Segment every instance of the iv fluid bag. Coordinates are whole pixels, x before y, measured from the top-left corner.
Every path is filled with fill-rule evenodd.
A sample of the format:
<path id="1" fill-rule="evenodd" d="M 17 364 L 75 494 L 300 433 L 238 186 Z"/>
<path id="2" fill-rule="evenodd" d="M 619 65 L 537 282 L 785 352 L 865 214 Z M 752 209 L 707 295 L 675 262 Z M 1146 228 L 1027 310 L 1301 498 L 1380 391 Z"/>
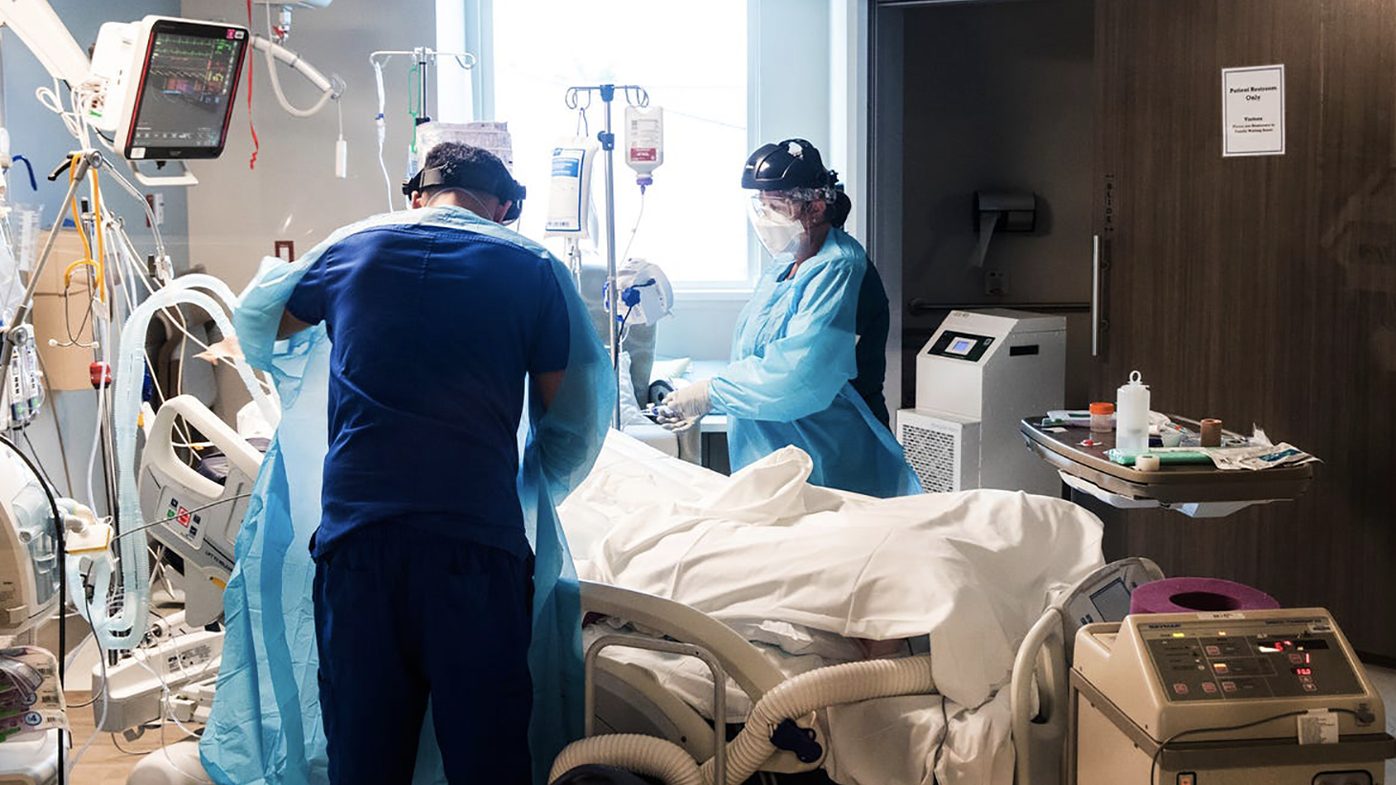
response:
<path id="1" fill-rule="evenodd" d="M 586 138 L 573 138 L 562 142 L 552 151 L 549 197 L 545 229 L 546 236 L 560 236 L 580 239 L 591 237 L 588 222 L 591 192 L 591 172 L 595 157 L 600 149 L 598 144 Z"/>
<path id="2" fill-rule="evenodd" d="M 643 185 L 650 185 L 652 172 L 664 162 L 663 127 L 663 107 L 654 107 L 647 109 L 627 105 L 626 114 L 627 133 L 626 154 L 626 164 L 638 174 L 637 182 Z"/>

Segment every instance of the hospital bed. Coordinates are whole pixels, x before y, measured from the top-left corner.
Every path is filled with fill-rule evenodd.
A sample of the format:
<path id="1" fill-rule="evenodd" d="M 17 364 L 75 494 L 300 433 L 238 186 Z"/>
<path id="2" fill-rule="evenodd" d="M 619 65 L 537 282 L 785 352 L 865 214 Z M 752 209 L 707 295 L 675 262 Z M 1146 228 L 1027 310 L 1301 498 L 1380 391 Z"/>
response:
<path id="1" fill-rule="evenodd" d="M 659 454 L 613 434 L 591 476 L 559 509 L 584 583 L 589 698 L 594 704 L 587 733 L 640 734 L 671 740 L 697 762 L 715 758 L 715 744 L 776 686 L 800 675 L 867 658 L 866 646 L 849 637 L 877 637 L 877 625 L 860 627 L 852 604 L 846 621 L 867 635 L 841 636 L 817 618 L 809 628 L 810 609 L 772 580 L 799 581 L 800 569 L 741 570 L 740 551 L 786 552 L 785 561 L 813 561 L 822 549 L 800 548 L 800 535 L 775 551 L 765 534 L 859 524 L 858 519 L 881 520 L 894 531 L 930 525 L 919 519 L 949 508 L 951 519 L 968 507 L 967 525 L 923 533 L 950 544 L 947 554 L 926 553 L 925 570 L 938 566 L 970 581 L 1000 567 L 986 551 L 1002 544 L 1007 563 L 1036 551 L 1059 568 L 1034 599 L 1005 611 L 974 602 L 993 589 L 959 593 L 939 609 L 942 624 L 871 646 L 907 655 L 936 656 L 946 690 L 894 697 L 816 712 L 799 723 L 811 742 L 803 758 L 783 750 L 759 766 L 763 773 L 790 773 L 822 767 L 839 783 L 928 782 L 938 773 L 942 782 L 1012 782 L 1057 782 L 1065 733 L 1066 657 L 1063 644 L 1083 622 L 1124 618 L 1133 586 L 1162 577 L 1156 566 L 1141 558 L 1101 567 L 1097 520 L 1060 500 L 984 491 L 883 501 L 807 486 L 799 475 L 799 456 L 777 456 L 732 480 Z M 1032 611 L 1001 633 L 969 630 L 990 650 L 1004 650 L 982 674 L 965 662 L 967 648 L 946 636 L 967 630 L 955 605 L 968 605 L 970 615 Z M 1022 522 L 1051 528 L 1051 536 L 1008 537 L 1015 524 L 991 518 L 999 510 L 1044 509 Z M 875 580 L 883 594 L 942 584 L 910 569 L 898 581 Z M 780 595 L 769 619 L 759 619 L 743 583 Z M 842 567 L 836 556 L 807 570 L 836 585 Z M 731 569 L 720 588 L 702 574 L 707 564 Z M 966 553 L 985 563 L 977 573 L 959 561 Z M 1049 539 L 1074 543 L 1052 555 Z M 914 629 L 898 622 L 884 628 L 893 632 Z M 715 690 L 714 684 L 731 679 L 729 690 Z M 888 610 L 873 604 L 866 616 Z"/>
<path id="2" fill-rule="evenodd" d="M 697 761 L 720 759 L 727 741 L 727 723 L 714 723 L 711 718 L 724 715 L 727 690 L 716 690 L 715 683 L 730 679 L 753 705 L 795 675 L 727 626 L 683 604 L 615 586 L 583 582 L 581 603 L 592 625 L 623 629 L 588 635 L 586 700 L 587 734 L 641 734 L 671 741 Z M 1083 624 L 1111 621 L 1128 609 L 1128 593 L 1139 584 L 1163 577 L 1155 564 L 1145 559 L 1128 559 L 1102 567 L 1080 583 L 1066 597 L 1045 610 L 1018 650 L 1007 691 L 1012 734 L 1012 781 L 1019 783 L 1058 783 L 1067 729 L 1069 656 L 1062 641 L 1071 640 Z M 763 775 L 798 773 L 824 766 L 832 735 L 828 719 L 812 713 L 797 723 L 805 732 L 804 755 L 782 749 L 758 767 Z M 673 660 L 613 657 L 617 647 L 640 651 L 696 658 L 714 678 L 705 683 L 711 699 L 690 702 L 679 697 L 664 683 Z M 879 716 L 883 721 L 901 725 L 911 734 L 931 732 L 899 717 L 900 707 L 869 701 L 863 722 Z M 896 755 L 910 750 L 884 748 L 873 753 Z M 866 735 L 846 726 L 838 730 L 862 737 Z M 927 692 L 925 699 L 938 702 L 941 697 Z M 557 773 L 564 773 L 572 764 L 562 763 Z"/>

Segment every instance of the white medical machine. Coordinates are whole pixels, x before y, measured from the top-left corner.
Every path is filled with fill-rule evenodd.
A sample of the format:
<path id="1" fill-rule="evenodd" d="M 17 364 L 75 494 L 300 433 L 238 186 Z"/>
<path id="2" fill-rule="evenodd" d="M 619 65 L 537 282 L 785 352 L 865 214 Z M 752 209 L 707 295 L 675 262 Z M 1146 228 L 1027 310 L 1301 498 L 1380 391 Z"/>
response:
<path id="1" fill-rule="evenodd" d="M 1367 785 L 1383 782 L 1384 761 L 1396 755 L 1396 740 L 1386 732 L 1385 706 L 1329 612 L 1311 608 L 1219 613 L 1136 615 L 1117 623 L 1088 625 L 1077 633 L 1071 691 L 1074 730 L 1069 752 L 1068 782 L 1087 785 L 1124 782 L 1163 785 Z"/>
<path id="2" fill-rule="evenodd" d="M 1004 309 L 978 311 L 952 311 L 917 356 L 916 408 L 897 412 L 897 435 L 926 492 L 940 492 L 992 488 L 1055 495 L 1059 484 L 1055 474 L 1025 448 L 1019 430 L 1020 418 L 1064 407 L 1066 318 Z"/>
<path id="3" fill-rule="evenodd" d="M 187 622 L 184 612 L 176 611 L 147 630 L 145 645 L 134 649 L 116 664 L 94 666 L 92 670 L 93 693 L 102 697 L 91 706 L 95 730 L 102 732 L 125 732 L 130 736 L 140 735 L 142 728 L 169 718 L 181 722 L 206 722 L 211 709 L 224 638 L 223 631 L 211 631 Z"/>
<path id="4" fill-rule="evenodd" d="M 297 54 L 281 45 L 290 29 L 290 7 L 325 7 L 331 0 L 302 0 L 282 3 L 281 27 L 273 30 L 276 41 L 256 35 L 240 25 L 151 15 L 135 23 L 103 23 L 90 60 L 46 0 L 9 0 L 0 7 L 0 24 L 14 31 L 52 76 L 71 87 L 75 113 L 86 127 L 99 131 L 101 142 L 130 161 L 175 161 L 182 171 L 174 175 L 150 175 L 133 166 L 137 179 L 149 186 L 198 184 L 183 162 L 189 159 L 218 158 L 224 149 L 242 67 L 250 46 L 266 55 L 276 98 L 289 114 L 308 117 L 344 92 L 344 83 L 336 76 L 326 77 Z M 273 66 L 277 60 L 303 75 L 323 96 L 311 110 L 300 110 L 287 103 Z M 87 132 L 73 124 L 70 129 L 83 145 L 89 144 Z"/>
<path id="5" fill-rule="evenodd" d="M 201 627 L 219 619 L 223 611 L 223 593 L 233 569 L 234 547 L 263 455 L 195 397 L 184 395 L 168 400 L 159 410 L 148 433 L 140 480 L 141 508 L 150 519 L 164 519 L 147 533 L 179 556 L 183 564 L 178 584 L 184 595 L 186 619 L 192 626 Z M 175 427 L 178 417 L 201 435 L 226 458 L 226 474 L 220 483 L 189 466 L 175 453 Z"/>
<path id="6" fill-rule="evenodd" d="M 94 128 L 114 133 L 115 146 L 128 160 L 160 160 L 219 157 L 223 149 L 250 34 L 244 27 L 149 15 L 137 23 L 109 22 L 101 26 L 93 54 L 90 76 L 82 90 L 82 106 Z"/>
<path id="7" fill-rule="evenodd" d="M 58 734 L 54 733 L 26 734 L 23 738 L 11 739 L 0 745 L 0 785 L 47 785 L 58 782 Z"/>
<path id="8" fill-rule="evenodd" d="M 0 448 L 0 636 L 14 636 L 27 631 L 52 616 L 59 603 L 60 571 L 64 568 L 60 562 L 52 506 L 39 478 L 13 453 Z"/>

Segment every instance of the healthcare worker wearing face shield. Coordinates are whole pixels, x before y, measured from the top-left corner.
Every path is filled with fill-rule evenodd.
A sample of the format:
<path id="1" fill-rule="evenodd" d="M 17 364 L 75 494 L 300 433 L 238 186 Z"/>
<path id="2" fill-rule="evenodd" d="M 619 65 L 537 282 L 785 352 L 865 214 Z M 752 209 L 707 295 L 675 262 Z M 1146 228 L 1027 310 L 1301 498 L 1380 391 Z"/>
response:
<path id="1" fill-rule="evenodd" d="M 664 400 L 664 417 L 685 425 L 710 411 L 728 414 L 729 463 L 735 471 L 785 446 L 796 445 L 813 458 L 812 484 L 882 497 L 920 493 L 921 487 L 888 426 L 888 413 L 882 392 L 889 321 L 888 301 L 880 278 L 862 246 L 841 228 L 852 207 L 834 172 L 825 168 L 818 150 L 806 140 L 792 139 L 759 147 L 746 162 L 741 186 L 752 191 L 749 216 L 756 235 L 771 257 L 737 323 L 730 364 L 713 378 L 678 390 Z"/>

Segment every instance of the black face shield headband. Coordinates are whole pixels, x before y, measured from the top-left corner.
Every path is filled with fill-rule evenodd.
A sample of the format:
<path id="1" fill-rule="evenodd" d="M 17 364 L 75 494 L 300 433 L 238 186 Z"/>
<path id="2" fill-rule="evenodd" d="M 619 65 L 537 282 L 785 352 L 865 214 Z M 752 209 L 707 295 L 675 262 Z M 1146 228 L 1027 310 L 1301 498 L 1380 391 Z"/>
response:
<path id="1" fill-rule="evenodd" d="M 519 218 L 526 193 L 525 187 L 506 175 L 502 181 L 473 172 L 463 171 L 450 171 L 441 167 L 423 168 L 402 186 L 404 196 L 410 196 L 414 192 L 422 192 L 433 187 L 447 187 L 492 194 L 502 202 L 511 202 L 502 222 L 506 224 L 514 222 Z"/>

